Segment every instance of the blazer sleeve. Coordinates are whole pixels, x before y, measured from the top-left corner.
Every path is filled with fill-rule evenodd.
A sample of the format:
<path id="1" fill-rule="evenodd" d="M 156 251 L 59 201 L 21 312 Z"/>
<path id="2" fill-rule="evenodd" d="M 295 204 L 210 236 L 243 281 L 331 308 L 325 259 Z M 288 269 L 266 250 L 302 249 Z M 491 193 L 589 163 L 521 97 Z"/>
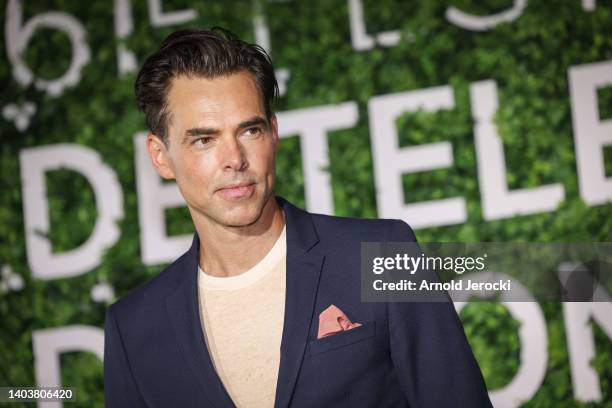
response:
<path id="1" fill-rule="evenodd" d="M 426 302 L 387 302 L 387 308 L 391 356 L 402 389 L 410 405 L 417 407 L 492 407 L 482 375 L 465 335 L 462 324 L 449 297 L 446 301 Z M 409 225 L 400 220 L 393 220 L 388 242 L 417 242 L 414 234 Z M 440 281 L 435 271 L 427 279 Z"/>
<path id="2" fill-rule="evenodd" d="M 120 332 L 111 308 L 108 308 L 106 313 L 105 326 L 104 357 L 104 384 L 105 406 L 110 408 L 129 407 L 147 407 L 135 383 L 131 368 L 128 361 Z"/>

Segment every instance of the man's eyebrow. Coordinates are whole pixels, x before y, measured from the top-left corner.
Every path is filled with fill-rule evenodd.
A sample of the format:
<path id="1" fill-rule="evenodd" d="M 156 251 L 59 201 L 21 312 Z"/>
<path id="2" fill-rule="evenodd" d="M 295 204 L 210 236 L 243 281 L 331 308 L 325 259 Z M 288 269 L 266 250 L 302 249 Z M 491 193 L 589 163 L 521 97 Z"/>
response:
<path id="1" fill-rule="evenodd" d="M 215 128 L 203 127 L 198 127 L 190 129 L 189 129 L 185 132 L 185 136 L 188 137 L 198 136 L 205 135 L 216 134 L 220 132 L 220 130 Z"/>
<path id="2" fill-rule="evenodd" d="M 269 127 L 269 124 L 267 120 L 260 116 L 256 116 L 242 122 L 238 125 L 238 129 L 243 129 L 254 126 L 263 126 L 267 128 Z"/>

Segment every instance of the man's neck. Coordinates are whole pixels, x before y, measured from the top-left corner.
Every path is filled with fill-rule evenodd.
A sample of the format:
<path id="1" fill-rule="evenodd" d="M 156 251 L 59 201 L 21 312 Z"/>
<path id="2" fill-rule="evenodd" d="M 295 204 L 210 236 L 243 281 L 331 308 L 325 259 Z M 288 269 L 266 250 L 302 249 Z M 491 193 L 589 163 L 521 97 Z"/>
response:
<path id="1" fill-rule="evenodd" d="M 264 208 L 260 219 L 255 223 L 247 227 L 217 228 L 209 228 L 196 225 L 196 229 L 200 238 L 199 259 L 199 265 L 209 275 L 220 277 L 236 276 L 248 270 L 257 264 L 271 249 L 279 237 L 285 225 L 284 211 L 278 206 L 275 196 L 271 196 Z"/>

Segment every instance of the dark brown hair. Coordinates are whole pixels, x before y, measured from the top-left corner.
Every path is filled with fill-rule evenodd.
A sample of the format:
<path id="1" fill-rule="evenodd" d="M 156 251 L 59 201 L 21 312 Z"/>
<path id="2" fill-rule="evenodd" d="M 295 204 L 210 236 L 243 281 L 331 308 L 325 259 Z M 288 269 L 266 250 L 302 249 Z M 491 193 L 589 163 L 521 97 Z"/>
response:
<path id="1" fill-rule="evenodd" d="M 250 72 L 262 95 L 268 120 L 272 114 L 272 106 L 278 97 L 278 86 L 270 57 L 262 47 L 242 41 L 230 31 L 219 27 L 214 27 L 210 30 L 198 29 L 181 29 L 170 34 L 162 43 L 159 50 L 147 58 L 137 76 L 135 83 L 135 90 L 138 106 L 145 116 L 146 124 L 151 132 L 161 138 L 168 147 L 167 131 L 170 114 L 167 108 L 167 95 L 172 78 L 183 75 L 209 78 L 213 78 L 243 71 Z"/>

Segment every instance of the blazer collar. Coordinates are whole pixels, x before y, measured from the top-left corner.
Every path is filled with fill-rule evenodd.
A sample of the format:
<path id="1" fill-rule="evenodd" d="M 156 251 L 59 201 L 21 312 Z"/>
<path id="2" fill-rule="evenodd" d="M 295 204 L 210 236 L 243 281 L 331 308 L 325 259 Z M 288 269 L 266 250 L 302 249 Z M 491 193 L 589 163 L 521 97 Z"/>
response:
<path id="1" fill-rule="evenodd" d="M 280 196 L 276 196 L 277 202 L 285 213 L 287 244 L 285 310 L 281 343 L 280 360 L 275 403 L 275 408 L 286 407 L 290 403 L 304 355 L 314 311 L 315 299 L 324 256 L 316 254 L 313 249 L 319 241 L 315 226 L 309 213 L 296 207 Z M 166 299 L 169 320 L 186 361 L 211 405 L 215 407 L 235 407 L 215 370 L 205 343 L 199 311 L 197 276 L 198 270 L 199 238 L 196 232 L 190 249 L 174 265 L 178 274 L 178 287 Z"/>

